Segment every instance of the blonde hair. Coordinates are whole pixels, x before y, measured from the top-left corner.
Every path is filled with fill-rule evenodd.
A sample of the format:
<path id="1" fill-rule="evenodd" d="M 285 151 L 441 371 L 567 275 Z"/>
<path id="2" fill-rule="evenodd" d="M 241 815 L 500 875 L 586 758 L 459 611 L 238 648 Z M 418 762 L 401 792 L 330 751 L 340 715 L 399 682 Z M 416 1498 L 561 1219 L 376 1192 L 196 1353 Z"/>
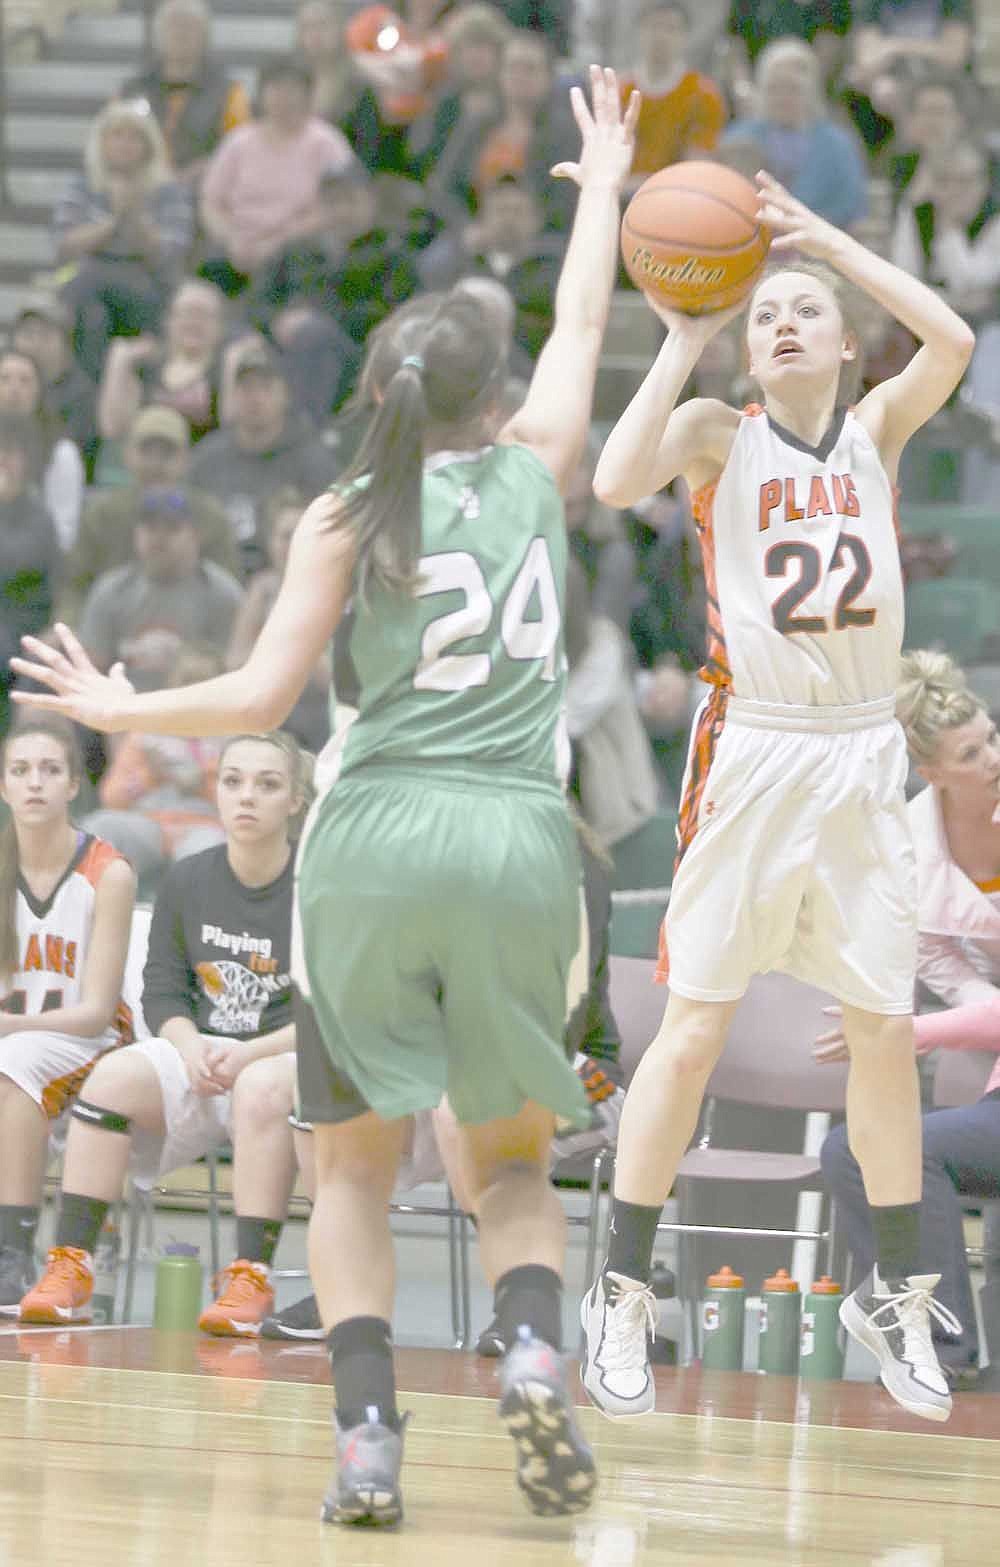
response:
<path id="1" fill-rule="evenodd" d="M 824 100 L 822 76 L 818 59 L 811 45 L 802 40 L 784 37 L 769 43 L 761 52 L 756 64 L 755 83 L 758 93 L 762 97 L 770 77 L 774 71 L 788 65 L 795 65 L 802 68 L 802 74 L 808 77 L 810 90 L 815 107 L 814 119 L 823 114 Z"/>
<path id="2" fill-rule="evenodd" d="M 966 724 L 984 710 L 984 703 L 969 689 L 964 671 L 945 653 L 928 650 L 913 650 L 902 657 L 901 676 L 896 695 L 896 715 L 904 730 L 909 749 L 915 761 L 926 764 L 934 761 L 942 733 Z"/>
<path id="3" fill-rule="evenodd" d="M 142 176 L 142 182 L 147 192 L 152 192 L 169 179 L 169 167 L 163 135 L 146 99 L 138 98 L 126 100 L 114 100 L 105 105 L 93 122 L 88 138 L 85 154 L 85 166 L 87 181 L 93 191 L 102 194 L 108 189 L 109 178 L 104 162 L 102 143 L 104 132 L 114 125 L 128 124 L 139 130 L 146 139 L 149 152 L 147 164 Z"/>
<path id="4" fill-rule="evenodd" d="M 233 746 L 242 742 L 267 743 L 282 753 L 287 760 L 292 794 L 300 796 L 300 806 L 289 821 L 289 836 L 293 841 L 297 838 L 315 794 L 314 779 L 315 759 L 311 752 L 305 749 L 289 731 L 280 729 L 263 732 L 247 732 L 231 736 L 225 742 L 219 755 L 219 769 L 220 775 L 228 752 Z"/>

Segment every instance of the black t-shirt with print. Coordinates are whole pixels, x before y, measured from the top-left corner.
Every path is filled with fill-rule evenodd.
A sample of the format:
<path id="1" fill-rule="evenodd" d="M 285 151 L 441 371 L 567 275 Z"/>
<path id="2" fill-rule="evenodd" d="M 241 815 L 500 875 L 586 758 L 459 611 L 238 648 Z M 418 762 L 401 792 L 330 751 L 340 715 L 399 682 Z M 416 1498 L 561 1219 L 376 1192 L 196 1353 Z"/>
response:
<path id="1" fill-rule="evenodd" d="M 238 880 L 230 866 L 225 844 L 178 861 L 165 875 L 153 912 L 143 989 L 143 1013 L 154 1035 L 170 1017 L 189 1017 L 201 1033 L 243 1039 L 273 1032 L 292 1022 L 290 967 L 293 882 L 293 855 L 278 879 L 263 887 L 248 887 Z"/>

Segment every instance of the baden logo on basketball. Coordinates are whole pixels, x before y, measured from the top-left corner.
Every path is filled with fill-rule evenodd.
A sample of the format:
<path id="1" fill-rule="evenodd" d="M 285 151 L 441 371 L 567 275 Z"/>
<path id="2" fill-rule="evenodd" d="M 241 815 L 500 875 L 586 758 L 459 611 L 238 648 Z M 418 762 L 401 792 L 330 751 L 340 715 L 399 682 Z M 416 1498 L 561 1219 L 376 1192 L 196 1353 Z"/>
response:
<path id="1" fill-rule="evenodd" d="M 629 269 L 633 276 L 637 272 L 650 281 L 678 286 L 687 285 L 697 289 L 712 288 L 722 282 L 725 276 L 725 269 L 721 266 L 709 266 L 698 258 L 691 256 L 678 263 L 659 261 L 646 247 L 638 246 L 632 252 Z"/>

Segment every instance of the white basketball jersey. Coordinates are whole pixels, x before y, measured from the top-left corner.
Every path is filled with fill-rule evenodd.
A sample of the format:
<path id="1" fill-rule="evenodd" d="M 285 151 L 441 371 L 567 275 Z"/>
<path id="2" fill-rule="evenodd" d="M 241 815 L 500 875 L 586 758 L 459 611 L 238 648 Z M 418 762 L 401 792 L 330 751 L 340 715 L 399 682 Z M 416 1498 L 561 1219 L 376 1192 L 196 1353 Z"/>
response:
<path id="1" fill-rule="evenodd" d="M 704 558 L 708 606 L 709 642 L 706 675 L 741 698 L 783 705 L 836 706 L 873 702 L 893 695 L 898 681 L 904 610 L 893 490 L 873 441 L 852 413 L 837 414 L 829 435 L 815 450 L 771 422 L 763 409 L 754 405 L 745 410 L 720 480 L 695 494 L 694 506 Z"/>
<path id="2" fill-rule="evenodd" d="M 21 876 L 17 879 L 16 919 L 19 961 L 7 994 L 1 1004 L 5 1012 L 17 1015 L 35 1015 L 75 1005 L 82 1000 L 83 973 L 91 934 L 97 886 L 108 864 L 122 857 L 112 845 L 81 831 L 76 854 L 54 891 L 43 903 L 36 900 Z M 127 1009 L 123 1007 L 107 1038 L 131 1038 Z"/>

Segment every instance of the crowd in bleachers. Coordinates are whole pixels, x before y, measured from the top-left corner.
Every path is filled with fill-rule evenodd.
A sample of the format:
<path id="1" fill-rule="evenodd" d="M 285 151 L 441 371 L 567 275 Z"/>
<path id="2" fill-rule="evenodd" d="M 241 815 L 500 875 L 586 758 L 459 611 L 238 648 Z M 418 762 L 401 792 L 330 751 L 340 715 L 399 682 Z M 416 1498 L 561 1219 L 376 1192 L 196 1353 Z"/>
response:
<path id="1" fill-rule="evenodd" d="M 154 56 L 95 117 L 82 164 L 51 212 L 56 268 L 22 304 L 0 363 L 0 400 L 8 458 L 4 633 L 9 639 L 66 618 L 105 667 L 121 658 L 138 684 L 166 681 L 184 651 L 236 657 L 273 594 L 283 546 L 270 538 L 282 495 L 311 496 L 335 478 L 355 451 L 369 405 L 359 375 L 367 338 L 390 311 L 416 293 L 482 279 L 484 302 L 507 315 L 514 398 L 547 336 L 573 192 L 548 171 L 575 150 L 567 89 L 603 23 L 599 7 L 467 0 L 387 6 L 306 0 L 297 13 L 297 52 L 264 61 L 252 92 L 213 50 L 211 10 L 200 0 L 164 0 L 153 16 Z M 766 166 L 808 203 L 935 284 L 979 329 L 981 343 L 962 396 L 915 445 L 903 469 L 903 500 L 988 505 L 1000 456 L 1000 215 L 993 158 L 1000 136 L 1000 99 L 976 79 L 972 0 L 735 0 L 697 11 L 673 0 L 643 0 L 617 34 L 624 86 L 643 89 L 632 185 L 668 162 L 708 154 L 749 172 Z M 674 797 L 701 646 L 701 586 L 684 493 L 657 495 L 633 514 L 612 514 L 592 500 L 585 466 L 571 522 L 580 575 L 575 744 L 584 811 L 613 834 Z M 736 326 L 699 365 L 697 389 L 740 400 L 747 396 Z M 865 326 L 868 380 L 897 368 L 914 349 L 906 334 L 871 308 Z M 915 579 L 953 574 L 955 550 L 937 528 L 910 548 Z M 634 737 L 640 787 L 624 773 L 608 787 L 596 762 L 623 724 Z M 321 746 L 328 724 L 320 680 L 292 722 L 304 744 Z M 116 757 L 92 746 L 91 772 L 117 774 Z"/>

